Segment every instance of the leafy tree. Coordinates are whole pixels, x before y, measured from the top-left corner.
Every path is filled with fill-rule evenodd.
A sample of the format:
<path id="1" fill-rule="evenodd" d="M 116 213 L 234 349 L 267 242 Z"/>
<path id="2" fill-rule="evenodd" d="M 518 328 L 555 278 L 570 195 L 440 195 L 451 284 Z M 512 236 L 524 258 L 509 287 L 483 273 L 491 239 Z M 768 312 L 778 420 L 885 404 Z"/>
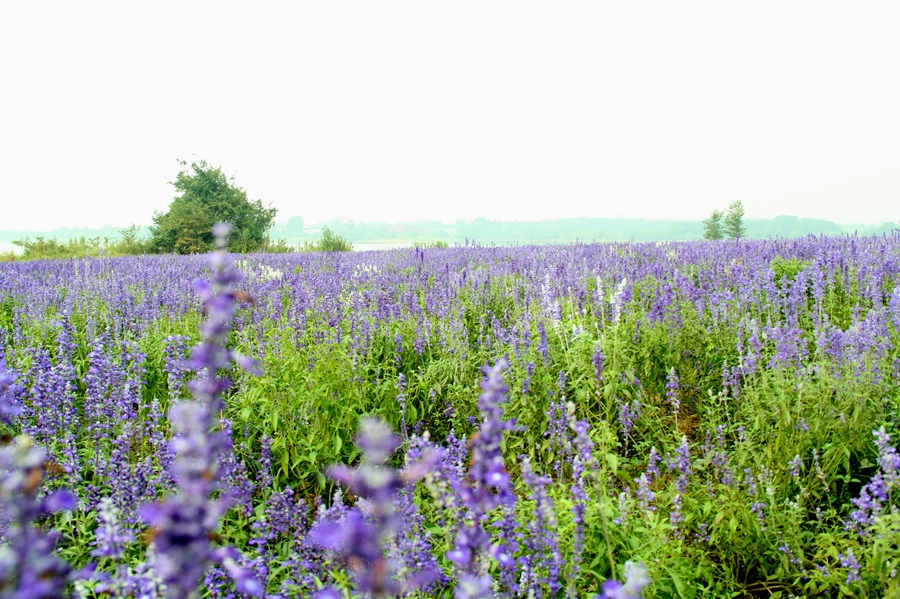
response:
<path id="1" fill-rule="evenodd" d="M 714 210 L 709 218 L 703 221 L 704 233 L 704 239 L 709 240 L 718 240 L 723 239 L 724 234 L 722 225 L 723 213 L 718 210 Z"/>
<path id="2" fill-rule="evenodd" d="M 742 203 L 739 199 L 729 205 L 727 214 L 724 219 L 724 233 L 731 239 L 739 239 L 746 237 L 746 227 L 743 222 L 745 211 Z"/>
<path id="3" fill-rule="evenodd" d="M 151 247 L 154 252 L 187 254 L 211 251 L 214 247 L 211 229 L 216 222 L 229 222 L 233 228 L 233 234 L 229 237 L 228 250 L 247 253 L 265 248 L 268 239 L 267 232 L 272 226 L 277 210 L 272 207 L 265 208 L 259 200 L 248 200 L 246 192 L 234 184 L 234 178 L 226 177 L 220 167 L 214 168 L 201 159 L 200 163 L 179 161 L 182 168 L 172 184 L 180 194 L 175 197 L 166 213 L 155 212 L 153 219 Z"/>

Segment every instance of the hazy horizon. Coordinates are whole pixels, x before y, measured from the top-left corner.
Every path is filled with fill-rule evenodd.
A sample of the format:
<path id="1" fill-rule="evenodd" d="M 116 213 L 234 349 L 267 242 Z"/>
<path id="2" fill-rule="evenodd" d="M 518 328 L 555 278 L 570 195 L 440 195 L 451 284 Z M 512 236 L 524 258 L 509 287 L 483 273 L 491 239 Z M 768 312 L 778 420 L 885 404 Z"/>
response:
<path id="1" fill-rule="evenodd" d="M 575 217 L 698 220 L 740 198 L 749 219 L 791 215 L 850 225 L 900 221 L 900 89 L 894 83 L 900 39 L 893 31 L 900 5 L 883 3 L 834 7 L 811 3 L 756 3 L 749 7 L 706 2 L 613 6 L 584 1 L 557 5 L 460 1 L 447 6 L 413 2 L 318 4 L 282 7 L 222 2 L 163 3 L 141 6 L 108 2 L 17 4 L 0 10 L 0 51 L 9 58 L 0 72 L 6 93 L 0 100 L 5 120 L 0 138 L 0 229 L 29 230 L 150 223 L 154 211 L 165 211 L 173 198 L 177 159 L 203 159 L 224 169 L 251 196 L 279 209 L 278 221 L 297 214 L 309 224 L 331 219 L 398 222 L 484 218 L 527 221 Z"/>

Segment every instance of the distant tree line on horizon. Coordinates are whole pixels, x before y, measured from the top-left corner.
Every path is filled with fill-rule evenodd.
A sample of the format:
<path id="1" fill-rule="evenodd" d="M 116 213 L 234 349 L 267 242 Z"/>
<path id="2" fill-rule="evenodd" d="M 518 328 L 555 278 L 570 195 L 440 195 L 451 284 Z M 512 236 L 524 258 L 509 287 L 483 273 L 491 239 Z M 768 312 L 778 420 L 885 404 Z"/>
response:
<path id="1" fill-rule="evenodd" d="M 132 225 L 124 229 L 61 229 L 49 234 L 29 231 L 0 231 L 0 242 L 10 242 L 22 248 L 22 256 L 0 252 L 0 259 L 63 258 L 105 255 L 109 256 L 151 253 L 203 253 L 213 249 L 212 225 L 220 221 L 231 222 L 234 231 L 229 240 L 229 249 L 234 252 L 351 251 L 354 243 L 406 243 L 423 247 L 444 247 L 456 243 L 552 243 L 622 241 L 708 240 L 845 234 L 853 231 L 827 220 L 781 216 L 770 219 L 744 220 L 745 210 L 742 201 L 732 202 L 726 211 L 714 210 L 710 217 L 702 221 L 625 218 L 570 218 L 539 221 L 494 221 L 483 218 L 459 220 L 452 224 L 426 220 L 398 223 L 331 220 L 308 228 L 300 215 L 275 224 L 276 209 L 253 199 L 219 168 L 202 161 L 196 162 L 179 161 L 181 169 L 172 183 L 178 193 L 167 211 L 155 213 L 150 227 Z M 861 235 L 886 233 L 896 228 L 893 222 L 856 230 Z"/>

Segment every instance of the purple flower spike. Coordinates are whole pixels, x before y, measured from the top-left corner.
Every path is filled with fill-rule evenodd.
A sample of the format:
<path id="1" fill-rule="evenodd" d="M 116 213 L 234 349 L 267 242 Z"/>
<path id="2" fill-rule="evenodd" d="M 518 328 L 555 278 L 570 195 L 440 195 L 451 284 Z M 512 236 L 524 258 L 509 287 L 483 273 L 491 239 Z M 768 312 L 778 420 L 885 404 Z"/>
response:
<path id="1" fill-rule="evenodd" d="M 13 425 L 13 417 L 18 416 L 22 410 L 18 396 L 21 390 L 15 383 L 17 379 L 17 373 L 7 368 L 5 358 L 2 354 L 2 348 L 0 348 L 0 421 L 10 427 Z"/>
<path id="2" fill-rule="evenodd" d="M 672 367 L 667 375 L 666 390 L 666 395 L 667 401 L 671 406 L 676 419 L 680 408 L 680 399 L 679 395 L 680 381 L 675 371 L 674 367 Z"/>

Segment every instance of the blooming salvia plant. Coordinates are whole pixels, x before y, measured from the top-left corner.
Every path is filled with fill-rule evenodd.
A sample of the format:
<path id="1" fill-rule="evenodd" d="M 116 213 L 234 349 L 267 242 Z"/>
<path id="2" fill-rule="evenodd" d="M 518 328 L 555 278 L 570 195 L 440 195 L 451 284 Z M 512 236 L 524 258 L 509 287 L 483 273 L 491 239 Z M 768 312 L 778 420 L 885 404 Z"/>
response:
<path id="1" fill-rule="evenodd" d="M 429 448 L 416 461 L 401 472 L 387 466 L 386 461 L 399 445 L 398 440 L 383 421 L 367 417 L 360 422 L 360 432 L 357 443 L 363 453 L 363 462 L 356 468 L 340 465 L 330 468 L 327 475 L 344 484 L 361 499 L 358 505 L 342 515 L 340 519 L 319 521 L 310 532 L 312 542 L 322 548 L 335 552 L 342 563 L 351 570 L 356 590 L 368 594 L 376 599 L 406 594 L 439 578 L 441 573 L 431 566 L 399 575 L 400 564 L 389 560 L 385 550 L 400 525 L 395 508 L 397 500 L 404 486 L 414 482 L 429 472 L 443 456 L 438 450 Z"/>
<path id="2" fill-rule="evenodd" d="M 231 548 L 212 548 L 210 541 L 219 520 L 228 508 L 228 497 L 212 498 L 219 479 L 219 465 L 226 442 L 222 433 L 213 430 L 218 412 L 225 406 L 220 394 L 230 386 L 230 382 L 219 374 L 237 362 L 249 368 L 253 365 L 224 346 L 236 308 L 237 292 L 233 286 L 241 276 L 232 266 L 225 249 L 230 226 L 219 223 L 213 231 L 218 249 L 212 256 L 213 273 L 212 286 L 200 280 L 195 285 L 203 299 L 207 318 L 202 327 L 202 341 L 193 351 L 191 365 L 201 371 L 201 377 L 190 385 L 196 400 L 179 402 L 171 408 L 170 419 L 174 433 L 170 446 L 175 456 L 173 470 L 178 489 L 175 494 L 158 503 L 143 505 L 139 512 L 142 520 L 151 526 L 151 537 L 156 556 L 155 570 L 166 588 L 166 596 L 177 599 L 193 597 L 207 568 L 213 563 L 220 563 L 234 580 L 239 591 L 259 597 L 264 589 L 248 570 L 239 566 L 237 551 Z"/>

